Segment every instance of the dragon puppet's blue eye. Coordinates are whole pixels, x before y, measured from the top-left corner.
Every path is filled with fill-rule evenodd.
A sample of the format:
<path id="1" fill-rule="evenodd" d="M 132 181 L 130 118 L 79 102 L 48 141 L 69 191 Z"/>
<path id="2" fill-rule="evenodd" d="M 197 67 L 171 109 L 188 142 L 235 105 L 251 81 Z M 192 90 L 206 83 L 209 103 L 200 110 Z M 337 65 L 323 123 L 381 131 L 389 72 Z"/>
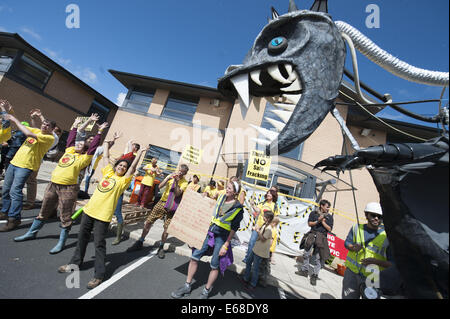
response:
<path id="1" fill-rule="evenodd" d="M 279 36 L 274 38 L 270 41 L 270 42 L 268 46 L 269 53 L 274 54 L 279 54 L 283 52 L 287 47 L 288 46 L 288 42 L 286 38 L 281 36 Z"/>

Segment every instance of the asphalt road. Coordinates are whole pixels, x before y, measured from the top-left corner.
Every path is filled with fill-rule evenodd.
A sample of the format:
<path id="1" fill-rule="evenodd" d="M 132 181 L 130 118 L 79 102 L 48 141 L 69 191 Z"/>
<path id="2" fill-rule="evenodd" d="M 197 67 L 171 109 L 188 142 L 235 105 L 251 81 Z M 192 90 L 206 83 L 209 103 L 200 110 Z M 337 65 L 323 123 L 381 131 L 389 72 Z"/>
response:
<path id="1" fill-rule="evenodd" d="M 160 259 L 156 256 L 154 247 L 145 247 L 140 252 L 128 253 L 124 251 L 132 244 L 131 238 L 115 246 L 110 245 L 116 235 L 112 231 L 107 236 L 106 281 L 92 291 L 85 287 L 94 274 L 94 266 L 95 252 L 93 242 L 88 245 L 84 263 L 77 274 L 61 274 L 57 272 L 58 267 L 69 262 L 76 246 L 79 224 L 74 225 L 67 241 L 65 250 L 56 255 L 50 255 L 49 250 L 57 243 L 59 236 L 59 221 L 55 219 L 48 221 L 35 240 L 18 243 L 14 242 L 13 238 L 24 234 L 30 226 L 34 217 L 38 214 L 38 209 L 22 212 L 22 224 L 14 231 L 0 234 L 0 299 L 142 299 L 171 299 L 170 292 L 175 290 L 183 284 L 186 278 L 189 258 L 178 255 L 173 252 L 167 252 L 165 259 Z M 297 298 L 275 287 L 258 287 L 251 292 L 243 286 L 234 272 L 226 271 L 224 277 L 220 275 L 210 295 L 210 299 L 291 299 Z M 206 283 L 210 264 L 201 262 L 193 284 L 193 292 L 186 299 L 196 299 Z"/>

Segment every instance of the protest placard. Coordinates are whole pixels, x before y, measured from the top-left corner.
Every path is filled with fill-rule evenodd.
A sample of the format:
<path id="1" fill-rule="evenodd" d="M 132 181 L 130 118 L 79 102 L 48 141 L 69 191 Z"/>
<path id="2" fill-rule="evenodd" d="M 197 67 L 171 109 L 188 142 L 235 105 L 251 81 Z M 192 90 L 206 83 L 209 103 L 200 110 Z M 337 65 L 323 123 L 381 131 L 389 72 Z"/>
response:
<path id="1" fill-rule="evenodd" d="M 168 233 L 173 236 L 186 243 L 190 246 L 199 249 L 201 248 L 206 237 L 211 221 L 216 201 L 202 195 L 189 189 L 184 192 L 182 199 L 168 228 Z"/>
<path id="2" fill-rule="evenodd" d="M 80 122 L 77 128 L 84 124 L 85 122 L 89 120 L 90 117 L 78 117 L 76 118 L 80 120 Z M 95 123 L 94 121 L 91 121 L 91 123 L 89 123 L 85 129 L 86 132 L 88 132 L 92 131 L 93 127 L 94 127 Z M 73 126 L 70 128 L 72 129 L 75 127 Z"/>
<path id="3" fill-rule="evenodd" d="M 271 157 L 264 154 L 264 152 L 260 151 L 252 150 L 248 162 L 248 166 L 246 174 L 246 177 L 260 180 L 265 181 L 269 180 L 269 176 L 271 161 Z"/>

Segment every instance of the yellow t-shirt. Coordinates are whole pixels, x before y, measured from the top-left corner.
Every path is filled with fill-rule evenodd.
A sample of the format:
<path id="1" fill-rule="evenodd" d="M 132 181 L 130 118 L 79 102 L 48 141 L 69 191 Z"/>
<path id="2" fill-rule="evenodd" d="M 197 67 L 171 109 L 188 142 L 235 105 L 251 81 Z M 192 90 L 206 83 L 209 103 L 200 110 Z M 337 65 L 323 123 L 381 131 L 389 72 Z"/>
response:
<path id="1" fill-rule="evenodd" d="M 8 128 L 1 128 L 0 131 L 0 143 L 2 143 L 8 141 L 10 138 L 11 140 L 11 127 L 6 127 Z"/>
<path id="2" fill-rule="evenodd" d="M 93 218 L 106 222 L 110 222 L 114 213 L 119 198 L 130 184 L 133 176 L 117 176 L 114 172 L 112 165 L 107 165 L 102 171 L 103 178 L 99 183 L 94 193 L 89 201 L 83 209 L 84 213 Z"/>
<path id="3" fill-rule="evenodd" d="M 148 164 L 142 169 L 144 169 L 146 173 L 145 173 L 144 177 L 141 182 L 143 185 L 150 186 L 150 187 L 153 186 L 155 177 L 156 177 L 156 171 L 154 172 L 150 171 L 153 166 L 152 164 Z"/>
<path id="4" fill-rule="evenodd" d="M 270 252 L 272 252 L 272 254 L 275 250 L 276 249 L 278 236 L 277 227 L 273 227 L 275 228 L 272 228 L 272 243 L 270 248 Z"/>
<path id="5" fill-rule="evenodd" d="M 279 215 L 279 211 L 276 203 L 274 202 L 269 203 L 265 202 L 266 203 L 261 203 L 257 206 L 261 211 L 258 217 L 257 222 L 257 226 L 261 227 L 264 223 L 264 218 L 263 220 L 264 214 L 264 210 L 266 209 L 270 210 L 274 213 L 274 217 L 275 216 Z"/>
<path id="6" fill-rule="evenodd" d="M 168 198 L 169 194 L 173 184 L 174 180 L 172 177 L 167 183 L 166 189 L 165 190 L 161 198 L 161 201 L 166 202 Z M 187 189 L 188 185 L 188 182 L 183 176 L 178 182 L 177 184 L 183 192 Z"/>
<path id="7" fill-rule="evenodd" d="M 207 192 L 208 197 L 214 199 L 217 193 L 217 188 L 211 189 L 211 187 L 209 186 L 207 186 L 204 191 L 203 193 Z"/>
<path id="8" fill-rule="evenodd" d="M 103 154 L 102 154 L 98 156 L 97 157 L 95 161 L 93 166 L 93 170 L 96 170 L 100 161 L 103 157 Z"/>
<path id="9" fill-rule="evenodd" d="M 61 158 L 52 173 L 51 182 L 58 184 L 65 185 L 74 185 L 78 183 L 78 178 L 80 171 L 89 165 L 94 155 L 81 154 L 75 153 L 75 147 L 70 147 L 65 150 L 65 154 Z"/>
<path id="10" fill-rule="evenodd" d="M 195 184 L 192 182 L 190 183 L 189 184 L 187 188 L 193 190 L 194 192 L 198 192 L 199 188 L 200 190 L 201 185 L 199 184 Z"/>
<path id="11" fill-rule="evenodd" d="M 53 144 L 55 138 L 54 138 L 53 134 L 42 134 L 40 129 L 34 128 L 27 128 L 32 132 L 37 135 L 37 139 L 32 138 L 28 137 L 19 149 L 11 162 L 12 165 L 22 168 L 26 168 L 35 171 L 39 170 L 43 157 Z"/>

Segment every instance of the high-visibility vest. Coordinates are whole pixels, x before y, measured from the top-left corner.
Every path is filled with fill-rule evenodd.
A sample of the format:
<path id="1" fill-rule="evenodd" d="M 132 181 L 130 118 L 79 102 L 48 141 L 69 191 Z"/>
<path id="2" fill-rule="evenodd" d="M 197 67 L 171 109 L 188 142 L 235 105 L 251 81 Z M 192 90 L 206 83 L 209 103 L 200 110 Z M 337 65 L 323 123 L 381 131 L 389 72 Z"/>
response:
<path id="1" fill-rule="evenodd" d="M 222 205 L 226 199 L 226 195 L 221 195 L 218 199 L 215 207 L 214 212 L 212 219 L 212 223 L 216 225 L 229 231 L 231 231 L 231 222 L 242 209 L 242 206 L 234 209 L 231 209 L 222 216 L 219 215 L 219 209 Z"/>
<path id="2" fill-rule="evenodd" d="M 352 227 L 354 236 L 354 243 L 364 247 L 358 252 L 350 251 L 349 249 L 346 260 L 345 266 L 358 275 L 360 269 L 363 275 L 367 277 L 371 272 L 366 271 L 365 266 L 361 265 L 361 260 L 367 258 L 374 258 L 378 260 L 387 261 L 386 252 L 388 246 L 388 242 L 386 234 L 384 230 L 379 234 L 370 242 L 365 247 L 364 234 L 364 223 L 359 225 L 355 225 Z M 385 268 L 378 266 L 380 272 Z"/>

